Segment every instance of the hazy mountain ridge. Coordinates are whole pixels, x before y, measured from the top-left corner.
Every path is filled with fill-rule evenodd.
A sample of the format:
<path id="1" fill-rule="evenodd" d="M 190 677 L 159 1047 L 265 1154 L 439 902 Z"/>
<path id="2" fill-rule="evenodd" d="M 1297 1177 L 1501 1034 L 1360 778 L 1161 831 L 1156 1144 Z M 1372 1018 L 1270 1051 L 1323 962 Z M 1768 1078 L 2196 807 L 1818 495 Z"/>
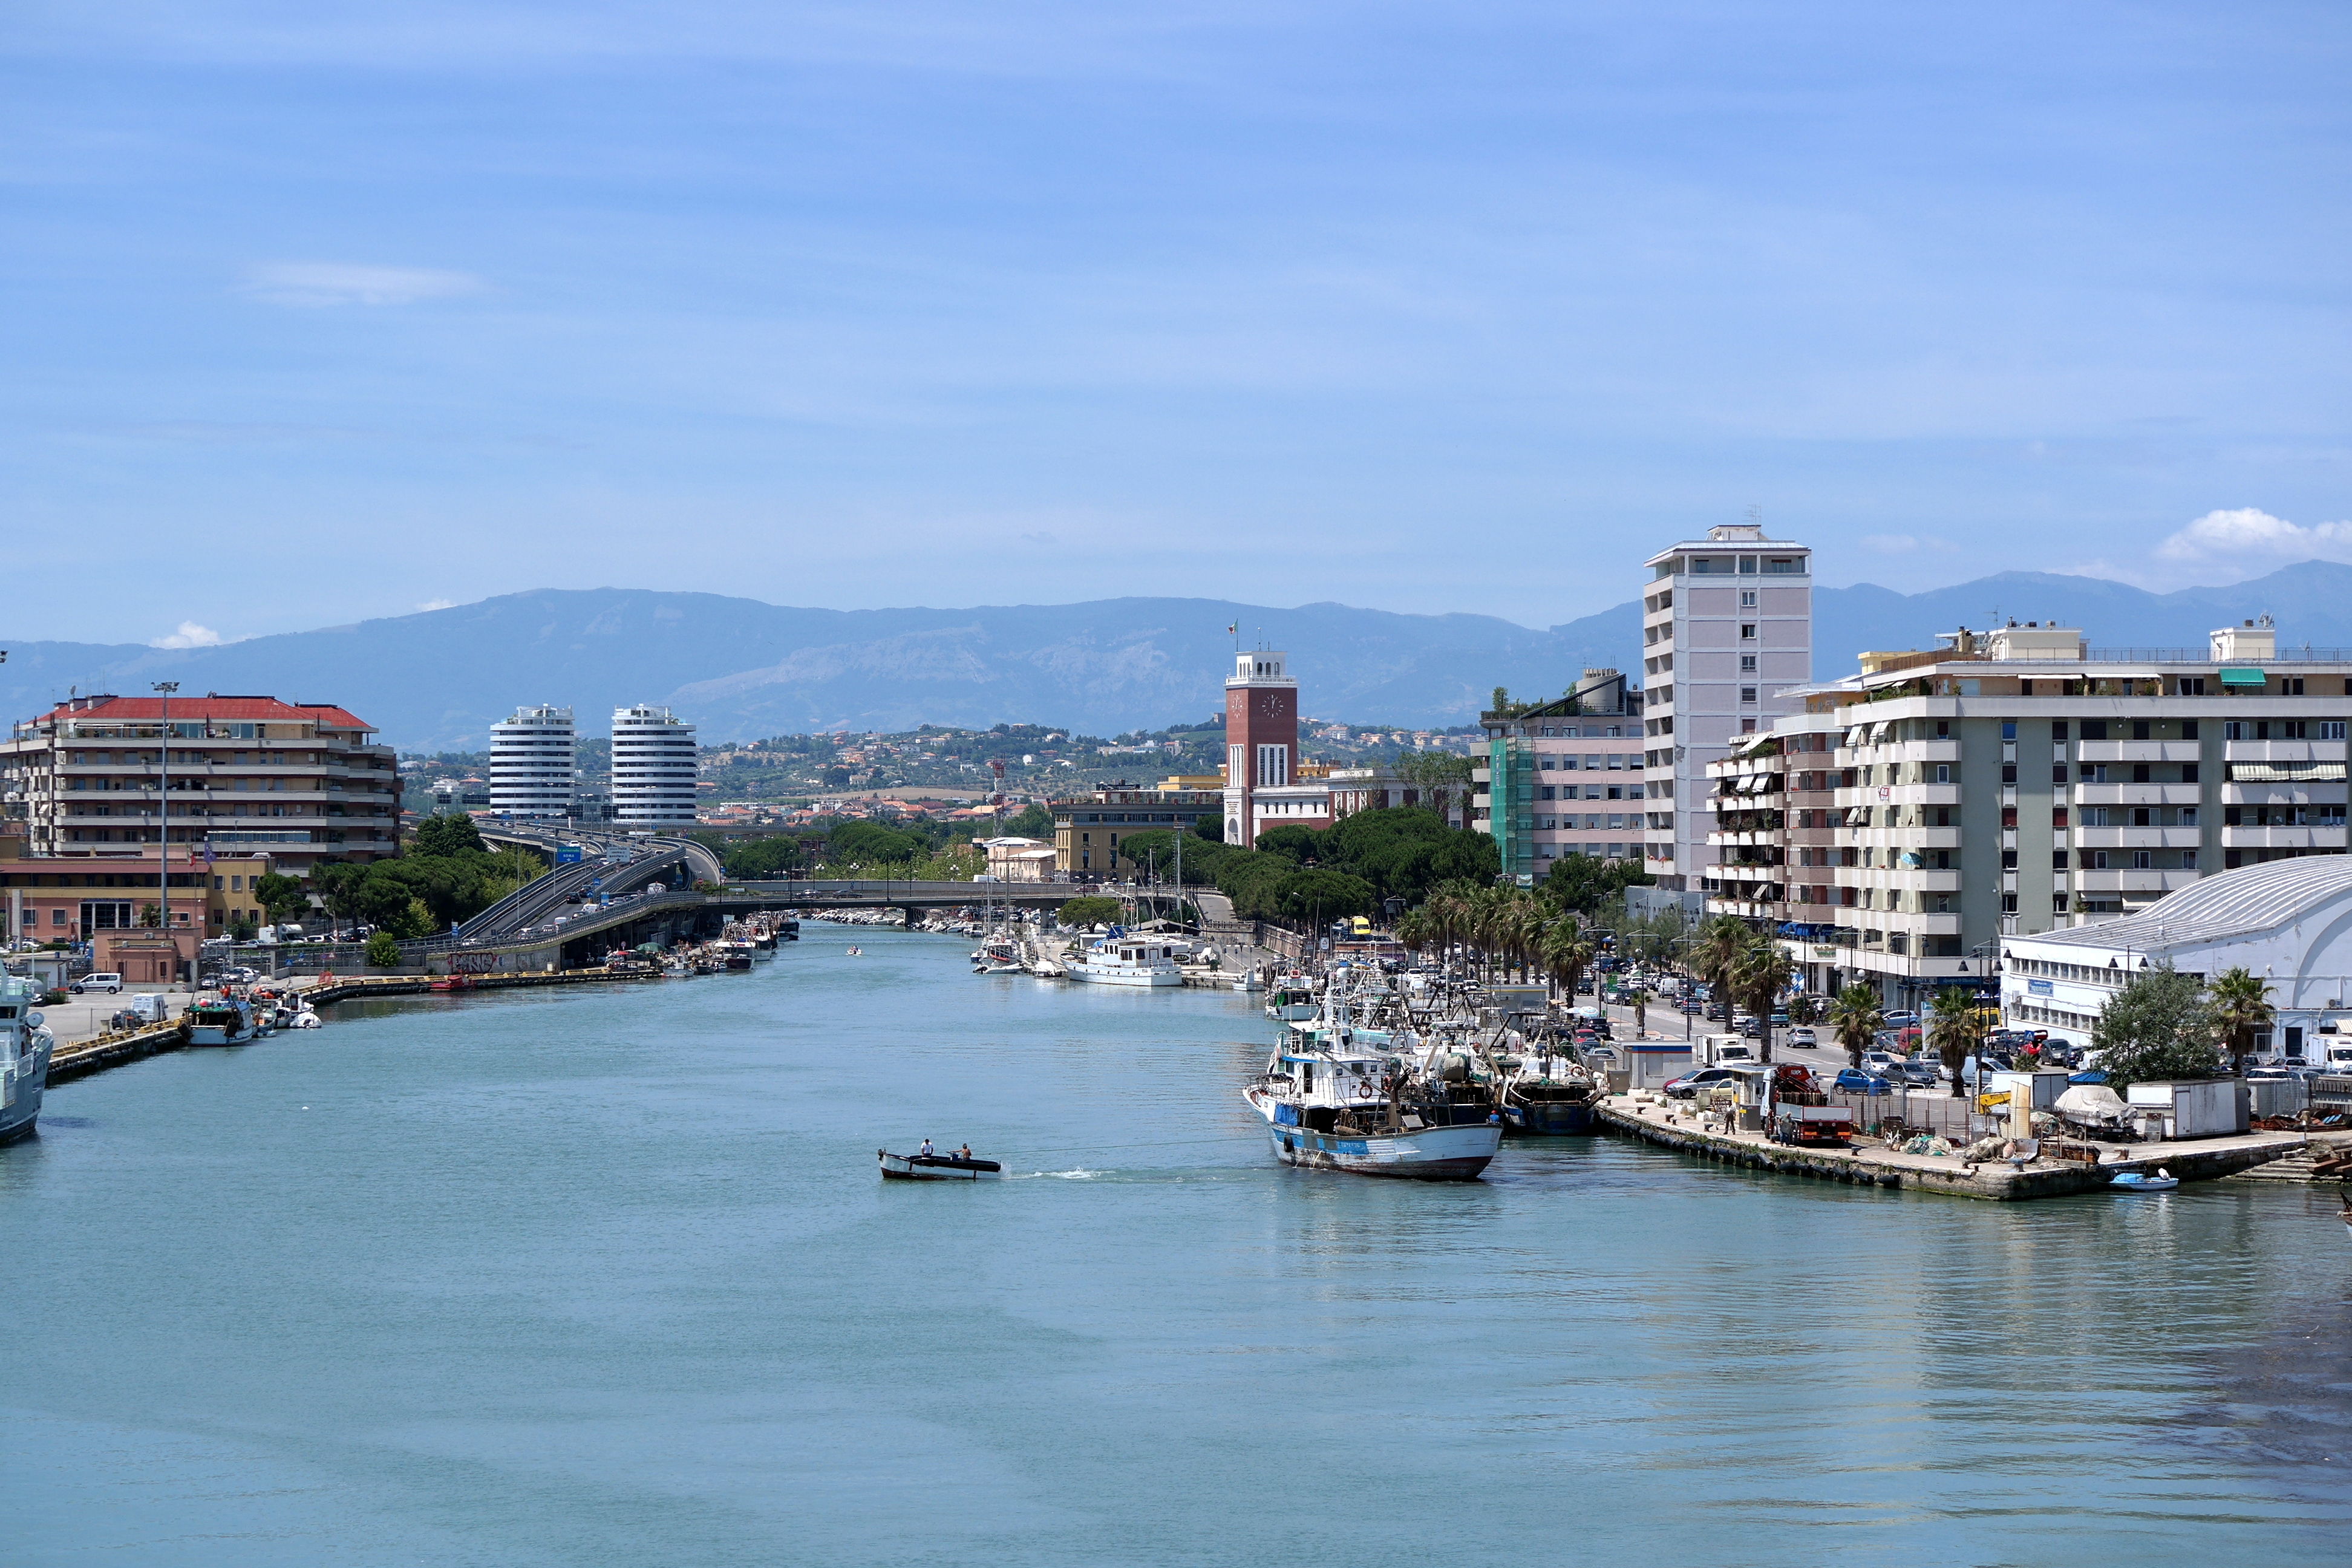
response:
<path id="1" fill-rule="evenodd" d="M 1474 613 L 1416 616 L 1321 603 L 1285 609 L 1205 599 L 1114 599 L 1068 605 L 842 611 L 780 606 L 718 595 L 602 589 L 528 592 L 440 610 L 192 650 L 60 642 L 10 643 L 0 689 L 13 719 L 40 710 L 72 688 L 144 695 L 154 679 L 178 679 L 184 692 L 248 692 L 347 705 L 403 748 L 474 747 L 517 704 L 547 700 L 575 707 L 584 733 L 603 734 L 611 708 L 644 700 L 672 706 L 714 741 L 822 729 L 906 729 L 921 722 L 985 725 L 1024 719 L 1106 734 L 1213 714 L 1234 643 L 1225 626 L 1288 650 L 1310 715 L 1421 726 L 1470 722 L 1497 684 L 1528 696 L 1561 691 L 1588 666 L 1641 671 L 1638 602 L 1539 630 Z M 2277 618 L 2282 645 L 2352 646 L 2352 567 L 2313 562 L 2242 584 L 2156 595 L 2106 580 L 2011 572 L 1909 596 L 1871 584 L 1816 590 L 1815 675 L 1848 672 L 1861 650 L 1931 647 L 1936 633 L 2009 616 L 2080 624 L 2093 646 L 2201 646 L 2210 629 L 2267 612 Z"/>

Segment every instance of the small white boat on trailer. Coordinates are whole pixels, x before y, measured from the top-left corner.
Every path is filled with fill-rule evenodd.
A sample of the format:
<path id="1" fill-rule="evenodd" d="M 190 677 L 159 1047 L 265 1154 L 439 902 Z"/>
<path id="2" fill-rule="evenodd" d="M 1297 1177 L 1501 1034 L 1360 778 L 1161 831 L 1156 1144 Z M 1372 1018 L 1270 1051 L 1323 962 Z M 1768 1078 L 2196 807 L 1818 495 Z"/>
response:
<path id="1" fill-rule="evenodd" d="M 899 1155 L 882 1149 L 877 1152 L 881 1175 L 886 1179 L 948 1181 L 995 1180 L 1002 1178 L 1002 1167 L 998 1162 L 937 1154 Z"/>

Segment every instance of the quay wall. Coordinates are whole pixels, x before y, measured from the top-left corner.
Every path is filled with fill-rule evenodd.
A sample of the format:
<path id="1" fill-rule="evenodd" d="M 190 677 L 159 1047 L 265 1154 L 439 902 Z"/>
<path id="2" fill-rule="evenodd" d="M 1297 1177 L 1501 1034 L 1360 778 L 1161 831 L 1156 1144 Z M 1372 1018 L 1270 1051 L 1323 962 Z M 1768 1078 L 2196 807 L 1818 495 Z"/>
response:
<path id="1" fill-rule="evenodd" d="M 2183 1181 L 2211 1180 L 2295 1154 L 2305 1147 L 2302 1138 L 2289 1134 L 2263 1134 L 2212 1142 L 2202 1147 L 2169 1143 L 2149 1152 L 2105 1162 L 2095 1167 L 2067 1162 L 2043 1161 L 2017 1171 L 2000 1161 L 1969 1164 L 1953 1158 L 1906 1154 L 1877 1148 L 1797 1147 L 1775 1143 L 1757 1133 L 1721 1133 L 1699 1128 L 1696 1112 L 1640 1104 L 1626 1096 L 1615 1096 L 1600 1107 L 1598 1120 L 1613 1131 L 1700 1158 L 1790 1175 L 1892 1188 L 1906 1187 L 1986 1201 L 2009 1202 L 2062 1196 L 2103 1190 L 2119 1171 L 2152 1171 L 2160 1165 Z"/>

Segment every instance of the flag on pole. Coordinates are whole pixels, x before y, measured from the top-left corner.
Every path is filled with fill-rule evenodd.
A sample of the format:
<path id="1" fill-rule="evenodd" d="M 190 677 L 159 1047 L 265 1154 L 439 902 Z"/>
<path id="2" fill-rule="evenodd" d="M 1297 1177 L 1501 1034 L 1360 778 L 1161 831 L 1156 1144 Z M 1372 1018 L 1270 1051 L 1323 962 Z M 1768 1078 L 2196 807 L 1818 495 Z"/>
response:
<path id="1" fill-rule="evenodd" d="M 1237 636 L 1238 628 L 1237 621 L 1229 625 L 1228 629 L 1228 634 Z"/>

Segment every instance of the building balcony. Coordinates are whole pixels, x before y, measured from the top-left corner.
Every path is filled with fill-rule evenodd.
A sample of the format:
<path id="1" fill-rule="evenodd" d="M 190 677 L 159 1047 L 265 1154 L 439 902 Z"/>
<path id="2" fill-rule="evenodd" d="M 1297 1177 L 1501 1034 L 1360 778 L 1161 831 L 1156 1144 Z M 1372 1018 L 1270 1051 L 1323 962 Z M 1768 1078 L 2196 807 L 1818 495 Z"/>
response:
<path id="1" fill-rule="evenodd" d="M 2071 890 L 2082 896 L 2095 897 L 2122 895 L 2140 899 L 2152 899 L 2189 885 L 2205 874 L 2198 870 L 2116 868 L 2112 867 L 2105 869 L 2076 869 L 2071 872 Z"/>
<path id="2" fill-rule="evenodd" d="M 2078 741 L 2074 760 L 2084 763 L 2179 763 L 2199 762 L 2202 754 L 2200 741 Z"/>
<path id="3" fill-rule="evenodd" d="M 2092 849 L 2197 848 L 2202 844 L 2202 829 L 2195 826 L 2142 827 L 2079 827 L 2071 831 L 2071 842 L 2074 847 Z M 2066 836 L 2059 836 L 2062 844 L 2066 841 Z"/>
<path id="4" fill-rule="evenodd" d="M 2345 783 L 2257 784 L 2225 783 L 2221 786 L 2220 798 L 2225 805 L 2257 806 L 2289 806 L 2346 804 L 2347 786 Z"/>
<path id="5" fill-rule="evenodd" d="M 2201 785 L 2195 784 L 2077 783 L 2071 786 L 2073 802 L 2078 805 L 2196 805 L 2201 802 Z"/>
<path id="6" fill-rule="evenodd" d="M 2347 742 L 2340 741 L 2228 741 L 2223 745 L 2225 761 L 2231 763 L 2341 763 L 2347 761 Z"/>
<path id="7" fill-rule="evenodd" d="M 2224 826 L 2221 830 L 2221 842 L 2225 849 L 2277 849 L 2344 850 L 2347 846 L 2347 829 L 2342 826 Z"/>
<path id="8" fill-rule="evenodd" d="M 1961 828 L 1907 826 L 1889 827 L 1874 826 L 1870 828 L 1833 829 L 1837 842 L 1862 847 L 1874 847 L 1884 850 L 1952 850 L 1960 847 Z"/>

